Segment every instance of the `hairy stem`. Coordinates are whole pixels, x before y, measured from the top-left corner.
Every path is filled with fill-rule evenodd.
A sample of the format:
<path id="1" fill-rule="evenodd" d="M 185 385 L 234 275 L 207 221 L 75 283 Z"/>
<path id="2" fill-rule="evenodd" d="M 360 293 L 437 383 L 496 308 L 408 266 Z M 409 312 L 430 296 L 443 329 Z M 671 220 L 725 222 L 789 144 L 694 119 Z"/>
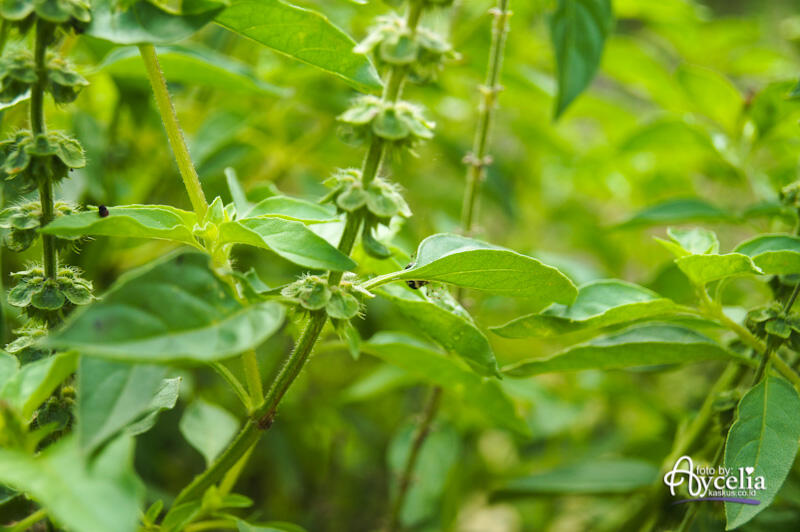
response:
<path id="1" fill-rule="evenodd" d="M 185 187 L 189 196 L 193 209 L 199 220 L 203 219 L 208 208 L 208 204 L 197 173 L 192 162 L 167 86 L 155 49 L 151 44 L 139 45 L 139 51 L 144 62 L 160 114 Z"/>
<path id="2" fill-rule="evenodd" d="M 46 22 L 37 21 L 36 26 L 34 49 L 34 57 L 37 80 L 31 87 L 30 110 L 31 129 L 34 136 L 46 133 L 46 127 L 44 117 L 44 96 L 47 80 L 46 50 L 48 41 L 54 28 Z M 39 179 L 39 194 L 41 207 L 40 226 L 44 227 L 54 219 L 54 199 L 52 175 L 41 175 Z M 42 234 L 43 260 L 45 275 L 48 279 L 56 279 L 58 263 L 56 248 L 56 240 L 54 236 Z"/>
<path id="3" fill-rule="evenodd" d="M 399 529 L 400 523 L 400 518 L 408 490 L 411 484 L 415 467 L 421 448 L 429 433 L 438 410 L 441 399 L 442 389 L 437 386 L 432 389 L 424 410 L 423 417 L 417 429 L 405 464 L 398 482 L 397 493 L 392 506 L 388 528 L 388 532 L 393 532 Z"/>
<path id="4" fill-rule="evenodd" d="M 497 96 L 502 89 L 499 83 L 509 25 L 508 23 L 511 13 L 508 8 L 510 0 L 498 0 L 497 5 L 491 12 L 494 16 L 491 44 L 485 82 L 480 88 L 481 100 L 479 110 L 478 123 L 475 134 L 472 151 L 464 158 L 467 165 L 465 194 L 463 202 L 461 223 L 463 231 L 468 234 L 472 232 L 480 184 L 485 177 L 486 168 L 491 159 L 488 154 L 489 138 L 494 119 Z"/>
<path id="5" fill-rule="evenodd" d="M 251 398 L 250 396 L 239 381 L 230 371 L 226 366 L 219 362 L 214 362 L 211 366 L 231 387 L 249 413 L 253 407 Z"/>

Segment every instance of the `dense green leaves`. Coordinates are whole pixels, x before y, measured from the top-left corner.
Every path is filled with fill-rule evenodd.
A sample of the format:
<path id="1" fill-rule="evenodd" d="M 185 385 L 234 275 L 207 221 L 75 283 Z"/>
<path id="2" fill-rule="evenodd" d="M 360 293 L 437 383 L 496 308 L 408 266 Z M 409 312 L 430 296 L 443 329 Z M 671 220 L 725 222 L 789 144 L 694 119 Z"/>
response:
<path id="1" fill-rule="evenodd" d="M 180 83 L 192 86 L 202 86 L 214 88 L 233 93 L 269 94 L 281 97 L 288 96 L 292 91 L 266 82 L 256 76 L 249 66 L 210 50 L 196 45 L 190 48 L 182 46 L 165 46 L 156 48 L 160 64 L 167 80 L 171 83 Z M 137 80 L 143 83 L 148 82 L 146 69 L 137 48 L 131 47 L 114 49 L 97 68 L 119 80 Z"/>
<path id="2" fill-rule="evenodd" d="M 178 361 L 205 362 L 235 355 L 258 345 L 277 330 L 283 319 L 283 310 L 279 305 L 268 302 L 244 307 L 234 296 L 231 287 L 216 276 L 209 266 L 209 257 L 192 252 L 173 256 L 123 276 L 102 299 L 76 312 L 63 327 L 51 335 L 47 341 L 50 345 L 74 348 L 85 354 L 107 358 L 161 363 Z"/>
<path id="3" fill-rule="evenodd" d="M 224 2 L 213 0 L 190 0 L 182 3 L 186 14 L 174 14 L 159 8 L 145 0 L 133 0 L 128 8 L 118 7 L 119 3 L 106 0 L 92 0 L 92 20 L 86 31 L 89 35 L 119 44 L 142 44 L 147 43 L 158 44 L 176 42 L 188 37 L 211 21 L 224 7 Z"/>
<path id="4" fill-rule="evenodd" d="M 193 213 L 164 205 L 129 205 L 108 208 L 108 216 L 103 217 L 95 210 L 58 218 L 41 230 L 41 232 L 67 239 L 75 239 L 87 236 L 106 236 L 173 240 L 198 247 L 199 245 L 191 232 L 196 222 L 196 217 Z"/>
<path id="5" fill-rule="evenodd" d="M 428 298 L 422 297 L 408 289 L 397 286 L 387 286 L 378 293 L 390 301 L 423 332 L 448 351 L 461 357 L 473 370 L 482 375 L 489 376 L 499 375 L 496 359 L 487 339 L 472 321 L 467 313 L 454 301 L 449 298 L 437 301 L 437 298 L 444 298 L 450 294 L 445 293 Z"/>
<path id="6" fill-rule="evenodd" d="M 763 235 L 744 242 L 735 248 L 736 252 L 751 257 L 755 265 L 767 274 L 783 275 L 800 273 L 800 237 L 789 235 Z"/>
<path id="7" fill-rule="evenodd" d="M 272 217 L 261 217 L 257 218 L 246 218 L 221 224 L 219 228 L 221 243 L 239 243 L 267 249 L 294 263 L 308 268 L 340 271 L 353 269 L 356 265 L 352 260 L 322 238 L 312 232 L 300 222 Z"/>
<path id="8" fill-rule="evenodd" d="M 524 377 L 544 373 L 577 371 L 589 369 L 600 369 L 605 370 L 635 367 L 698 362 L 708 360 L 726 360 L 742 359 L 734 353 L 727 350 L 709 338 L 695 331 L 676 325 L 652 324 L 654 325 L 635 326 L 617 334 L 600 338 L 570 348 L 565 351 L 550 358 L 524 361 L 502 369 L 505 374 L 516 377 Z"/>
<path id="9" fill-rule="evenodd" d="M 542 312 L 521 317 L 501 326 L 493 327 L 492 331 L 501 336 L 511 338 L 544 337 L 598 329 L 603 327 L 658 317 L 680 312 L 682 307 L 656 293 L 634 284 L 614 280 L 593 281 L 580 287 L 575 302 L 569 306 L 554 305 Z"/>
<path id="10" fill-rule="evenodd" d="M 550 29 L 557 64 L 558 94 L 555 106 L 555 116 L 559 117 L 576 97 L 589 85 L 599 66 L 605 41 L 612 29 L 613 23 L 613 14 L 610 0 L 558 0 L 557 9 L 550 19 Z"/>
<path id="11" fill-rule="evenodd" d="M 362 351 L 403 369 L 421 379 L 451 391 L 454 396 L 477 407 L 478 411 L 499 425 L 524 435 L 529 433 L 528 427 L 519 417 L 512 401 L 502 390 L 498 382 L 493 379 L 482 378 L 463 368 L 457 363 L 413 338 L 402 334 L 381 332 L 375 335 L 369 341 L 362 344 Z"/>
<path id="12" fill-rule="evenodd" d="M 376 278 L 367 282 L 365 286 L 370 287 L 401 279 L 436 281 L 508 296 L 527 298 L 537 305 L 544 305 L 554 302 L 569 304 L 576 298 L 577 290 L 571 281 L 555 268 L 546 265 L 535 259 L 510 250 L 454 234 L 438 234 L 426 238 L 419 246 L 414 264 L 408 269 Z"/>
<path id="13" fill-rule="evenodd" d="M 217 17 L 216 21 L 223 26 L 283 54 L 327 71 L 341 78 L 359 90 L 368 91 L 380 88 L 381 82 L 374 68 L 365 55 L 354 53 L 355 41 L 321 14 L 280 0 L 232 0 L 231 5 Z"/>
<path id="14" fill-rule="evenodd" d="M 90 357 L 82 357 L 78 368 L 78 404 L 77 408 L 78 426 L 78 438 L 81 446 L 87 453 L 91 453 L 99 446 L 123 429 L 157 411 L 161 405 L 153 405 L 154 400 L 167 383 L 167 390 L 172 389 L 172 381 L 165 381 L 167 369 L 162 366 L 124 363 Z M 172 395 L 171 400 L 173 407 L 178 395 Z"/>
<path id="15" fill-rule="evenodd" d="M 800 396 L 795 388 L 781 378 L 767 376 L 741 399 L 737 409 L 737 417 L 728 434 L 725 450 L 724 463 L 735 475 L 742 468 L 756 482 L 758 476 L 764 477 L 765 489 L 756 491 L 756 496 L 748 496 L 761 502 L 758 506 L 725 502 L 725 510 L 728 530 L 736 528 L 749 521 L 771 503 L 789 472 L 796 456 L 800 439 L 800 420 L 797 414 L 800 409 Z"/>
<path id="16" fill-rule="evenodd" d="M 0 483 L 6 484 L 26 493 L 47 508 L 48 514 L 66 529 L 80 531 L 132 532 L 136 530 L 140 503 L 143 487 L 133 471 L 133 440 L 129 437 L 123 437 L 114 441 L 91 463 L 81 451 L 75 437 L 67 437 L 49 447 L 37 457 L 17 451 L 0 449 Z"/>
<path id="17" fill-rule="evenodd" d="M 515 498 L 557 494 L 609 494 L 628 493 L 651 486 L 658 479 L 659 469 L 653 464 L 639 460 L 627 459 L 604 459 L 575 464 L 508 480 L 499 485 L 492 493 L 492 500 L 505 500 Z"/>
<path id="18" fill-rule="evenodd" d="M 179 424 L 180 431 L 189 443 L 202 454 L 209 465 L 231 440 L 239 427 L 239 423 L 235 417 L 226 410 L 219 406 L 205 401 L 200 398 L 189 404 L 182 417 Z"/>
<path id="19" fill-rule="evenodd" d="M 0 363 L 0 400 L 4 400 L 19 410 L 25 419 L 31 419 L 37 407 L 44 403 L 55 389 L 74 372 L 77 366 L 78 358 L 75 352 L 67 352 L 35 361 L 12 373 L 12 366 L 4 354 L 4 362 Z"/>

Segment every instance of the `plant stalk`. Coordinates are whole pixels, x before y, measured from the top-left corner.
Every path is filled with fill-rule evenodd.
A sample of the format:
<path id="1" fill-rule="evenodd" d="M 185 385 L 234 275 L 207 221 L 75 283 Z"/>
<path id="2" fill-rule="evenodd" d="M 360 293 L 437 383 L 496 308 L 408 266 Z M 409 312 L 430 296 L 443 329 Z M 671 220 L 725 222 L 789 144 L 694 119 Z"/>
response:
<path id="1" fill-rule="evenodd" d="M 46 133 L 46 127 L 44 117 L 44 96 L 47 80 L 46 52 L 48 39 L 53 29 L 47 22 L 37 21 L 36 25 L 34 49 L 34 57 L 37 80 L 31 87 L 30 108 L 30 119 L 32 132 L 35 137 Z M 38 187 L 41 207 L 40 226 L 44 227 L 54 219 L 54 197 L 52 175 L 41 175 Z M 56 238 L 51 235 L 42 234 L 43 262 L 45 275 L 48 279 L 55 280 L 57 276 L 58 259 L 56 249 Z"/>
<path id="2" fill-rule="evenodd" d="M 472 151 L 464 159 L 467 165 L 465 194 L 462 209 L 462 216 L 461 225 L 467 235 L 472 232 L 478 200 L 480 184 L 485 178 L 486 168 L 491 161 L 488 151 L 489 138 L 495 116 L 497 95 L 503 89 L 499 83 L 509 26 L 508 22 L 511 15 L 509 8 L 509 0 L 498 0 L 496 7 L 490 10 L 494 17 L 491 46 L 490 50 L 485 82 L 480 88 L 481 98 L 479 110 L 478 123 L 475 134 Z"/>
<path id="3" fill-rule="evenodd" d="M 8 532 L 24 532 L 30 530 L 32 526 L 46 518 L 47 514 L 45 510 L 40 508 L 40 509 L 26 517 L 12 526 L 8 528 Z"/>
<path id="4" fill-rule="evenodd" d="M 388 532 L 394 532 L 399 530 L 401 514 L 409 488 L 413 479 L 414 471 L 420 451 L 430 431 L 441 401 L 442 387 L 436 386 L 432 390 L 424 410 L 423 417 L 416 431 L 404 468 L 398 481 L 397 494 L 392 506 L 388 528 Z"/>
<path id="5" fill-rule="evenodd" d="M 167 86 L 155 49 L 152 44 L 139 45 L 140 54 L 143 59 L 165 130 L 182 178 L 194 211 L 200 222 L 205 216 L 208 205 L 199 177 L 192 162 Z"/>

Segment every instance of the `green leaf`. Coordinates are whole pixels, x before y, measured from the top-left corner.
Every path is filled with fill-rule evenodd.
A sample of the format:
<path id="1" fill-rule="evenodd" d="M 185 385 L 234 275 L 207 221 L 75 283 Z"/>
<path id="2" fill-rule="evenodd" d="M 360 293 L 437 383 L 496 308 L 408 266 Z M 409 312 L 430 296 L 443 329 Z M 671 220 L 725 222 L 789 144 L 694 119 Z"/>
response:
<path id="1" fill-rule="evenodd" d="M 551 38 L 555 52 L 557 70 L 558 92 L 555 107 L 554 115 L 557 119 L 581 92 L 589 85 L 599 66 L 605 42 L 613 28 L 613 14 L 610 0 L 558 0 L 556 11 L 549 19 Z"/>
<path id="2" fill-rule="evenodd" d="M 751 257 L 755 265 L 765 273 L 777 275 L 800 274 L 800 237 L 789 235 L 763 235 L 742 243 L 737 246 L 734 251 Z"/>
<path id="3" fill-rule="evenodd" d="M 189 252 L 175 255 L 127 274 L 118 281 L 102 299 L 75 312 L 66 323 L 47 338 L 46 345 L 75 348 L 83 354 L 121 360 L 163 363 L 184 361 L 193 362 L 206 362 L 233 356 L 260 344 L 280 327 L 284 314 L 281 306 L 270 302 L 245 307 L 235 298 L 231 287 L 216 276 L 210 266 L 210 258 L 204 254 Z"/>
<path id="4" fill-rule="evenodd" d="M 412 337 L 399 333 L 382 332 L 373 336 L 369 341 L 362 344 L 362 351 L 400 368 L 422 380 L 442 387 L 452 393 L 453 400 L 466 402 L 475 406 L 478 411 L 494 423 L 523 435 L 529 435 L 529 427 L 518 415 L 513 401 L 505 394 L 497 380 L 483 378 L 468 370 L 463 368 L 459 364 Z"/>
<path id="5" fill-rule="evenodd" d="M 620 333 L 600 338 L 570 348 L 550 358 L 523 361 L 503 369 L 504 374 L 514 377 L 525 377 L 545 373 L 578 371 L 590 369 L 607 370 L 656 365 L 690 363 L 711 360 L 746 360 L 735 353 L 727 350 L 711 339 L 695 331 L 675 325 L 653 324 L 641 326 L 634 326 Z"/>
<path id="6" fill-rule="evenodd" d="M 353 269 L 356 265 L 352 260 L 322 238 L 311 231 L 300 222 L 279 218 L 262 217 L 258 218 L 247 218 L 220 224 L 220 242 L 225 243 L 240 243 L 270 250 L 290 261 L 301 266 L 314 269 L 344 271 Z"/>
<path id="7" fill-rule="evenodd" d="M 211 463 L 227 445 L 236 433 L 239 426 L 238 420 L 226 410 L 219 406 L 197 398 L 186 409 L 179 423 L 180 432 L 191 445 L 203 455 L 207 465 Z"/>
<path id="8" fill-rule="evenodd" d="M 694 285 L 703 286 L 710 282 L 731 277 L 754 274 L 759 275 L 763 273 L 748 256 L 740 253 L 691 255 L 679 258 L 675 260 L 678 267 L 689 279 Z"/>
<path id="9" fill-rule="evenodd" d="M 647 208 L 639 212 L 624 222 L 616 226 L 618 229 L 695 222 L 728 222 L 737 221 L 735 216 L 705 201 L 695 198 L 689 198 L 665 201 Z"/>
<path id="10" fill-rule="evenodd" d="M 509 338 L 548 337 L 577 332 L 594 330 L 614 325 L 669 315 L 680 312 L 685 308 L 638 285 L 616 280 L 602 280 L 588 283 L 579 287 L 577 298 L 571 306 L 554 305 L 538 314 L 532 314 L 515 319 L 504 325 L 490 328 L 494 333 Z"/>
<path id="11" fill-rule="evenodd" d="M 793 465 L 800 440 L 800 420 L 796 414 L 800 409 L 800 397 L 796 389 L 781 378 L 767 376 L 744 395 L 738 405 L 736 419 L 727 436 L 724 461 L 725 466 L 735 474 L 742 468 L 755 468 L 751 475 L 755 483 L 758 477 L 764 477 L 765 490 L 756 490 L 756 495 L 747 497 L 759 500 L 759 505 L 724 503 L 727 523 L 726 530 L 734 529 L 746 523 L 771 504 Z"/>
<path id="12" fill-rule="evenodd" d="M 230 6 L 217 17 L 216 22 L 224 27 L 299 61 L 312 65 L 340 77 L 355 88 L 365 92 L 380 89 L 381 82 L 374 67 L 365 55 L 354 52 L 356 44 L 348 35 L 332 23 L 323 14 L 278 0 L 233 0 Z"/>
<path id="13" fill-rule="evenodd" d="M 652 486 L 658 480 L 659 468 L 655 465 L 645 461 L 630 459 L 601 459 L 566 466 L 521 477 L 514 478 L 504 482 L 494 490 L 491 496 L 491 501 L 497 501 L 546 495 L 572 494 L 615 494 L 628 493 Z"/>
<path id="14" fill-rule="evenodd" d="M 78 439 L 85 452 L 90 453 L 124 428 L 149 412 L 151 402 L 161 386 L 167 370 L 164 366 L 137 365 L 88 357 L 81 357 L 78 370 L 78 403 L 77 407 L 78 427 Z"/>
<path id="15" fill-rule="evenodd" d="M 158 58 L 166 79 L 171 83 L 180 83 L 192 86 L 202 86 L 218 89 L 222 91 L 236 93 L 269 94 L 280 97 L 287 97 L 293 92 L 289 89 L 282 88 L 266 82 L 259 78 L 248 65 L 222 55 L 194 43 L 191 48 L 182 46 L 161 46 L 156 48 Z M 146 69 L 137 47 L 125 47 L 112 50 L 103 60 L 98 69 L 118 79 L 125 80 L 137 80 L 147 84 L 148 80 Z"/>
<path id="16" fill-rule="evenodd" d="M 415 262 L 410 268 L 375 278 L 364 284 L 369 288 L 392 281 L 403 279 L 437 281 L 502 295 L 527 298 L 537 305 L 544 305 L 555 302 L 569 304 L 577 297 L 577 290 L 571 281 L 555 268 L 546 265 L 535 259 L 510 250 L 454 234 L 437 234 L 424 239 L 418 248 Z"/>
<path id="17" fill-rule="evenodd" d="M 679 249 L 677 253 L 674 247 L 668 247 L 675 252 L 678 257 L 694 254 L 717 254 L 719 250 L 719 242 L 714 232 L 703 228 L 692 228 L 688 229 L 674 228 L 670 227 L 667 231 L 670 238 Z"/>
<path id="18" fill-rule="evenodd" d="M 108 208 L 109 216 L 101 217 L 97 211 L 89 211 L 68 216 L 61 216 L 43 228 L 41 232 L 68 239 L 75 239 L 86 236 L 103 236 L 160 239 L 176 241 L 200 247 L 192 233 L 196 220 L 194 213 L 162 205 L 128 205 Z"/>
<path id="19" fill-rule="evenodd" d="M 105 0 L 91 0 L 92 21 L 86 31 L 88 35 L 118 44 L 162 44 L 180 41 L 190 36 L 214 19 L 224 7 L 223 2 L 205 2 L 207 9 L 199 12 L 182 15 L 173 14 L 163 10 L 144 0 L 135 1 L 128 9 L 121 9 L 115 6 L 116 2 Z"/>
<path id="20" fill-rule="evenodd" d="M 159 415 L 162 411 L 174 408 L 179 396 L 181 377 L 167 378 L 162 381 L 158 390 L 149 403 L 147 407 L 146 414 L 143 418 L 127 426 L 125 432 L 131 435 L 138 435 L 148 431 L 155 425 Z"/>
<path id="21" fill-rule="evenodd" d="M 722 75 L 715 71 L 701 67 L 684 64 L 680 66 L 677 72 L 677 77 L 686 94 L 687 101 L 695 112 L 711 119 L 730 134 L 736 133 L 739 117 L 743 104 L 743 98 L 733 83 Z"/>
<path id="22" fill-rule="evenodd" d="M 460 357 L 477 373 L 486 376 L 499 376 L 499 371 L 495 357 L 486 337 L 467 316 L 460 315 L 432 301 L 422 297 L 409 289 L 396 286 L 387 286 L 378 293 L 393 303 L 401 313 L 413 322 L 418 328 L 446 350 Z M 467 313 L 462 308 L 461 312 Z"/>
<path id="23" fill-rule="evenodd" d="M 16 375 L 19 369 L 19 363 L 18 358 L 0 350 L 0 391 L 5 386 L 6 382 Z"/>
<path id="24" fill-rule="evenodd" d="M 418 453 L 411 476 L 413 482 L 409 485 L 400 517 L 402 524 L 409 529 L 435 516 L 440 509 L 441 501 L 449 475 L 453 468 L 457 467 L 461 444 L 457 431 L 451 425 L 442 425 L 434 428 L 425 439 Z M 387 461 L 391 472 L 390 487 L 391 499 L 396 498 L 397 480 L 403 473 L 409 454 L 417 433 L 418 422 L 411 422 L 402 426 L 390 443 L 387 452 Z"/>
<path id="25" fill-rule="evenodd" d="M 15 374 L 6 381 L 0 392 L 0 399 L 7 401 L 21 412 L 24 419 L 30 419 L 40 405 L 46 401 L 57 387 L 76 370 L 78 359 L 76 352 L 67 352 L 38 360 L 24 366 Z"/>
<path id="26" fill-rule="evenodd" d="M 144 490 L 133 470 L 133 439 L 125 436 L 113 442 L 92 462 L 88 463 L 85 455 L 81 453 L 75 437 L 68 436 L 50 446 L 36 457 L 14 450 L 0 449 L 0 483 L 9 485 L 28 494 L 46 509 L 49 516 L 66 528 L 74 531 L 134 532 L 137 528 L 140 504 Z"/>
<path id="27" fill-rule="evenodd" d="M 272 216 L 309 223 L 329 222 L 336 220 L 336 212 L 334 207 L 329 205 L 323 205 L 296 198 L 285 196 L 272 196 L 261 201 L 248 211 L 246 216 L 250 218 L 262 216 Z"/>
<path id="28" fill-rule="evenodd" d="M 224 170 L 229 191 L 231 194 L 238 218 L 245 217 L 247 212 L 252 209 L 252 205 L 247 198 L 246 193 L 237 176 L 236 172 L 233 168 L 229 167 Z"/>

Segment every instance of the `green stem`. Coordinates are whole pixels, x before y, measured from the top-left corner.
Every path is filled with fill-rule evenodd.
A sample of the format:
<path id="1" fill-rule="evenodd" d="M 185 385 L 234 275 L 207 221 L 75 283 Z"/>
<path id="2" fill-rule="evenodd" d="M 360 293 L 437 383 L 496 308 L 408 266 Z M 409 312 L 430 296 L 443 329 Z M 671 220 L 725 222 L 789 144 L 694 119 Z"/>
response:
<path id="1" fill-rule="evenodd" d="M 325 311 L 314 311 L 311 315 L 307 325 L 289 357 L 273 383 L 263 402 L 255 408 L 251 417 L 233 441 L 220 455 L 208 469 L 196 477 L 175 499 L 172 509 L 180 504 L 200 497 L 206 489 L 218 481 L 251 449 L 273 422 L 280 402 L 310 356 L 327 320 Z M 365 157 L 362 174 L 362 180 L 366 175 L 370 181 L 376 176 L 385 152 L 385 145 L 382 140 L 373 140 Z M 155 54 L 151 46 L 139 46 L 153 84 L 162 86 L 164 103 L 171 109 L 171 105 Z M 348 217 L 338 248 L 348 256 L 351 252 L 357 237 L 362 214 L 353 212 Z M 405 68 L 392 68 L 384 93 L 394 98 L 399 97 L 405 75 Z M 407 17 L 408 27 L 415 31 L 421 14 L 422 2 L 412 2 Z M 328 285 L 338 285 L 344 273 L 331 271 L 328 278 Z M 178 138 L 182 140 L 176 119 L 174 121 Z M 162 112 L 162 117 L 169 113 Z"/>
<path id="2" fill-rule="evenodd" d="M 388 532 L 394 532 L 400 529 L 400 517 L 409 488 L 413 479 L 413 474 L 421 448 L 430 431 L 441 401 L 442 389 L 438 386 L 433 388 L 424 410 L 423 418 L 418 427 L 402 472 L 398 481 L 397 494 L 393 503 L 389 521 Z"/>
<path id="3" fill-rule="evenodd" d="M 37 21 L 34 48 L 34 57 L 37 80 L 31 87 L 30 110 L 31 129 L 34 137 L 46 133 L 46 127 L 44 117 L 44 96 L 47 80 L 46 49 L 48 40 L 53 30 L 52 26 L 45 22 Z M 39 179 L 39 192 L 41 209 L 40 226 L 44 227 L 54 219 L 54 198 L 52 176 L 43 174 Z M 51 235 L 42 235 L 43 251 L 43 260 L 45 275 L 48 279 L 56 279 L 58 262 L 56 248 L 56 238 Z"/>
<path id="4" fill-rule="evenodd" d="M 208 204 L 197 173 L 192 162 L 167 86 L 155 49 L 151 44 L 139 45 L 139 50 L 145 65 L 159 111 L 185 187 L 189 196 L 193 209 L 199 220 L 203 219 L 208 208 Z"/>
<path id="5" fill-rule="evenodd" d="M 3 52 L 8 39 L 9 29 L 10 26 L 9 22 L 4 19 L 0 19 L 0 55 Z"/>
<path id="6" fill-rule="evenodd" d="M 182 503 L 199 498 L 206 489 L 221 479 L 229 469 L 233 468 L 239 461 L 255 444 L 260 438 L 263 432 L 269 428 L 274 420 L 278 405 L 309 357 L 328 316 L 322 311 L 312 313 L 309 322 L 284 366 L 279 373 L 261 405 L 255 408 L 251 417 L 233 441 L 220 455 L 207 470 L 196 477 L 176 498 L 172 507 L 176 507 Z"/>
<path id="7" fill-rule="evenodd" d="M 481 98 L 478 121 L 473 144 L 472 152 L 465 157 L 467 165 L 466 186 L 462 210 L 461 228 L 468 234 L 472 232 L 480 184 L 484 180 L 486 168 L 490 162 L 488 151 L 489 137 L 494 119 L 497 95 L 503 89 L 499 82 L 507 37 L 509 29 L 508 21 L 511 15 L 508 8 L 510 0 L 498 0 L 496 8 L 492 9 L 494 19 L 491 44 L 485 82 L 480 88 Z"/>
<path id="8" fill-rule="evenodd" d="M 24 532 L 31 529 L 32 526 L 47 517 L 46 511 L 44 509 L 40 509 L 35 512 L 22 520 L 16 523 L 12 526 L 6 529 L 9 532 Z"/>

